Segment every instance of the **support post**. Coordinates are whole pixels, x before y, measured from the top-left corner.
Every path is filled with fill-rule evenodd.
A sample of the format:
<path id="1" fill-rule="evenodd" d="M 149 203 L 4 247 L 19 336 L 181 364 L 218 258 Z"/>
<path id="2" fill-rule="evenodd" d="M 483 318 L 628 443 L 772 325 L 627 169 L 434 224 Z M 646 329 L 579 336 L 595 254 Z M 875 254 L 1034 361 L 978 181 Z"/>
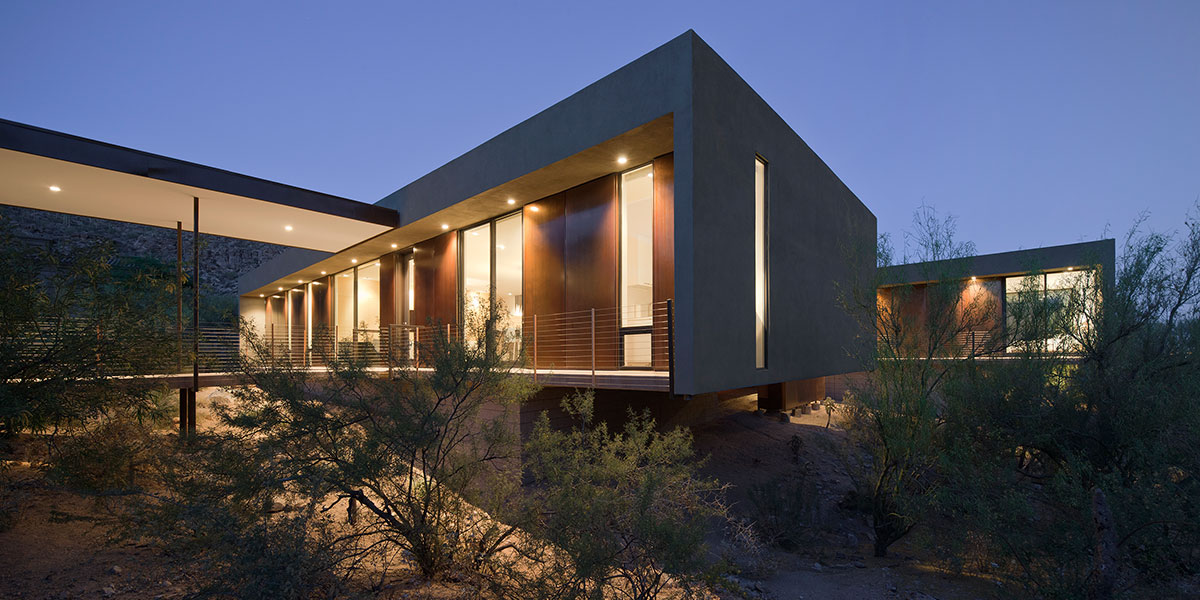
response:
<path id="1" fill-rule="evenodd" d="M 183 261 L 182 238 L 182 221 L 177 221 L 177 283 L 176 288 L 177 310 L 177 350 L 176 373 L 181 373 L 183 368 L 183 294 Z"/>
<path id="2" fill-rule="evenodd" d="M 199 385 L 199 320 L 200 298 L 199 235 L 199 197 L 193 197 L 193 317 L 192 321 L 193 329 L 193 371 L 192 386 L 188 401 L 188 436 L 194 436 L 196 427 L 196 396 Z"/>
<path id="3" fill-rule="evenodd" d="M 536 313 L 533 317 L 533 379 L 536 384 L 537 380 L 537 374 L 538 358 L 537 348 L 538 330 L 537 317 Z"/>

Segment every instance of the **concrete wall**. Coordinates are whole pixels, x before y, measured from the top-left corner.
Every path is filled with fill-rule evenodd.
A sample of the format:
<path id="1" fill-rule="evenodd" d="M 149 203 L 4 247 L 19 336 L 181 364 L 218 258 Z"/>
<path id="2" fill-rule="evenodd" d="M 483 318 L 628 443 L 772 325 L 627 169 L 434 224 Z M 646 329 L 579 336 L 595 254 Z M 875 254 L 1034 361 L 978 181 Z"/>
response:
<path id="1" fill-rule="evenodd" d="M 837 284 L 848 284 L 852 268 L 863 272 L 858 281 L 871 281 L 872 255 L 850 264 L 850 247 L 873 247 L 876 229 L 875 217 L 804 142 L 721 58 L 698 38 L 693 38 L 693 177 L 689 202 L 678 201 L 676 224 L 679 286 L 680 339 L 689 339 L 691 356 L 677 355 L 677 393 L 700 393 L 811 378 L 859 370 L 851 351 L 857 339 L 857 326 L 839 305 Z M 767 368 L 755 369 L 754 286 L 754 168 L 756 154 L 768 160 L 769 295 Z"/>

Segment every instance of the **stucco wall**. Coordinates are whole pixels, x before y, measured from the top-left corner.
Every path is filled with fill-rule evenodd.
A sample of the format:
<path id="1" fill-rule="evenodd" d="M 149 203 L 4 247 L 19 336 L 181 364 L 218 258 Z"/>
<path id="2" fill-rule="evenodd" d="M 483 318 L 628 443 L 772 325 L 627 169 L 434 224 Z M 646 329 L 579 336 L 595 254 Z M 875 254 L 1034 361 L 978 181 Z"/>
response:
<path id="1" fill-rule="evenodd" d="M 694 37 L 693 62 L 693 185 L 691 193 L 690 264 L 680 264 L 693 278 L 691 328 L 693 356 L 676 379 L 679 393 L 700 393 L 856 371 L 860 368 L 852 356 L 852 346 L 857 343 L 857 326 L 838 303 L 838 284 L 849 285 L 851 269 L 873 270 L 873 257 L 865 254 L 852 265 L 850 248 L 872 247 L 876 228 L 875 217 L 786 123 L 704 42 Z M 754 163 L 756 154 L 768 160 L 768 214 L 769 314 L 766 369 L 755 369 L 754 302 Z M 677 234 L 686 226 L 677 218 Z M 868 273 L 857 280 L 871 281 Z"/>

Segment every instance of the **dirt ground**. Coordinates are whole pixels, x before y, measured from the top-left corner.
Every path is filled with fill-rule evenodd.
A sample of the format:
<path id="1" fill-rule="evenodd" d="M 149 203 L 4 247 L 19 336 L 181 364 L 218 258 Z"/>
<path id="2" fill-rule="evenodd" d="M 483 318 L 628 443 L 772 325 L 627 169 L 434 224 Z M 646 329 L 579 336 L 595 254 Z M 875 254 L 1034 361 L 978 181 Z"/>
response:
<path id="1" fill-rule="evenodd" d="M 730 485 L 728 498 L 735 513 L 750 516 L 754 511 L 746 490 L 802 468 L 815 488 L 819 530 L 806 545 L 791 552 L 770 549 L 760 562 L 764 567 L 737 578 L 743 594 L 722 594 L 726 598 L 815 599 L 921 599 L 960 600 L 1011 597 L 990 580 L 945 574 L 920 560 L 921 550 L 899 543 L 893 559 L 871 558 L 870 531 L 865 517 L 838 506 L 853 487 L 848 473 L 844 434 L 835 427 L 827 429 L 825 413 L 792 417 L 785 423 L 776 415 L 755 414 L 752 399 L 724 401 L 725 415 L 693 429 L 697 453 L 709 456 L 704 472 Z M 44 599 L 87 598 L 169 599 L 185 597 L 198 588 L 205 574 L 148 546 L 128 543 L 111 545 L 104 542 L 109 515 L 98 501 L 46 486 L 34 471 L 16 462 L 11 472 L 26 481 L 20 519 L 10 531 L 0 532 L 0 598 Z M 475 594 L 450 584 L 433 584 L 401 571 L 381 598 L 472 598 Z M 722 537 L 715 532 L 709 541 L 720 547 Z"/>

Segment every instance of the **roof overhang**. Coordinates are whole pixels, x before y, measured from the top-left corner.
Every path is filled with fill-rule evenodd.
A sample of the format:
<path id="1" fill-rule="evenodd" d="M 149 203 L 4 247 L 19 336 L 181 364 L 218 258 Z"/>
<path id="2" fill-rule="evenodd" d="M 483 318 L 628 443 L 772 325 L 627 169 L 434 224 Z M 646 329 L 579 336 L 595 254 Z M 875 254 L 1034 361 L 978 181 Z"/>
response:
<path id="1" fill-rule="evenodd" d="M 1115 263 L 1115 239 L 1103 239 L 1094 241 L 974 256 L 960 259 L 914 263 L 890 266 L 882 269 L 880 274 L 883 287 L 932 283 L 949 274 L 959 277 L 1005 277 L 1072 269 L 1100 267 L 1106 277 L 1112 277 Z"/>
<path id="2" fill-rule="evenodd" d="M 520 209 L 541 199 L 603 176 L 640 165 L 673 151 L 674 145 L 673 114 L 667 114 L 598 144 L 425 215 L 404 214 L 413 219 L 397 228 L 361 242 L 298 270 L 276 269 L 268 275 L 266 269 L 275 265 L 266 265 L 261 269 L 243 276 L 242 283 L 254 282 L 247 286 L 239 286 L 241 295 L 249 296 L 270 295 L 277 292 L 280 287 L 287 289 L 297 286 L 297 282 L 318 279 L 324 273 L 334 273 L 350 268 L 356 263 L 408 248 L 450 230 L 460 229 Z M 623 165 L 617 162 L 619 156 L 627 160 Z M 511 197 L 515 204 L 507 204 Z"/>
<path id="3" fill-rule="evenodd" d="M 193 226 L 193 198 L 199 199 L 201 233 L 335 253 L 389 230 L 398 224 L 398 214 L 392 209 L 343 198 L 5 120 L 0 120 L 0 204 L 176 229 L 177 222 L 190 231 Z"/>

